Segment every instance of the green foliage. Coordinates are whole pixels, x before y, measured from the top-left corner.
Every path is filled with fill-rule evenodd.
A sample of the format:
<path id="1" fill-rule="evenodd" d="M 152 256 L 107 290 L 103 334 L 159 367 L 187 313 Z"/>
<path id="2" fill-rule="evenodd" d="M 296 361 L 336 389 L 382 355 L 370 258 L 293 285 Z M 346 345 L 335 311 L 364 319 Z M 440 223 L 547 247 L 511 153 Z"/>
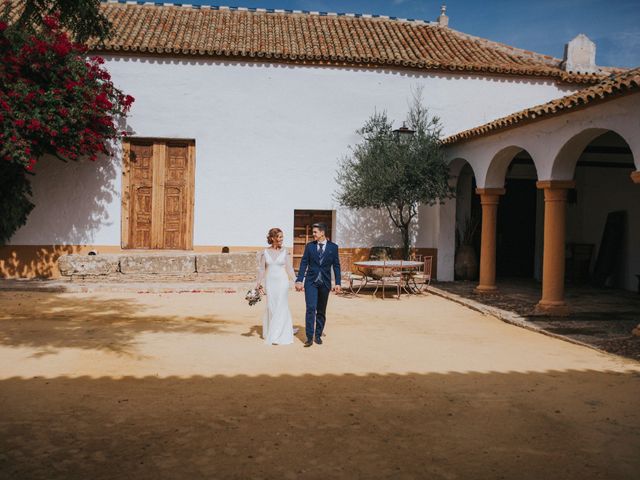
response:
<path id="1" fill-rule="evenodd" d="M 100 10 L 100 0 L 23 0 L 19 2 L 11 2 L 9 6 L 24 5 L 22 11 L 17 12 L 19 16 L 14 25 L 20 30 L 27 33 L 36 33 L 45 26 L 44 20 L 48 17 L 54 16 L 58 18 L 62 28 L 67 31 L 75 42 L 83 43 L 92 38 L 103 40 L 109 36 L 111 24 Z"/>
<path id="2" fill-rule="evenodd" d="M 351 155 L 343 159 L 338 170 L 336 179 L 339 187 L 336 197 L 341 206 L 356 209 L 371 208 L 386 209 L 392 222 L 402 233 L 405 258 L 409 255 L 410 241 L 410 227 L 420 204 L 434 205 L 454 196 L 454 190 L 449 184 L 449 170 L 440 146 L 441 125 L 438 118 L 429 115 L 426 107 L 422 104 L 420 92 L 416 92 L 410 107 L 406 123 L 415 133 L 409 136 L 405 134 L 400 138 L 394 133 L 392 124 L 385 112 L 373 114 L 358 132 L 363 141 L 351 148 Z"/>
<path id="3" fill-rule="evenodd" d="M 0 245 L 6 243 L 13 234 L 15 230 L 25 224 L 28 215 L 34 207 L 30 200 L 31 192 L 30 182 L 25 174 L 24 169 L 21 165 L 4 161 L 0 161 Z"/>

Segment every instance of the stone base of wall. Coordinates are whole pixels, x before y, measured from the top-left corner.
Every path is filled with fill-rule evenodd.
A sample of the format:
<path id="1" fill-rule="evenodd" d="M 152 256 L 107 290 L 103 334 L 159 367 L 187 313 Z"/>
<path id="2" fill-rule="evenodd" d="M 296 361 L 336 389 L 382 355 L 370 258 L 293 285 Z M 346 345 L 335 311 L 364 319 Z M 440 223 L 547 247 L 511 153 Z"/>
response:
<path id="1" fill-rule="evenodd" d="M 232 253 L 220 254 L 221 246 L 195 246 L 193 251 L 162 251 L 152 250 L 140 251 L 124 250 L 117 246 L 93 245 L 10 245 L 0 247 L 0 278 L 9 279 L 55 279 L 91 281 L 96 279 L 102 281 L 163 281 L 181 280 L 230 281 L 255 281 L 255 252 L 264 247 L 229 247 Z M 340 251 L 344 256 L 344 260 L 358 261 L 368 259 L 370 248 L 357 248 L 341 247 Z M 429 248 L 413 248 L 414 252 L 423 256 L 430 255 L 434 257 L 432 275 L 436 279 L 437 249 Z M 173 258 L 170 264 L 157 268 L 157 259 L 164 256 Z M 392 249 L 392 258 L 401 258 L 401 249 Z M 121 259 L 128 256 L 123 273 Z M 93 250 L 99 251 L 98 255 L 86 255 Z M 343 263 L 343 270 L 348 272 L 349 266 Z M 58 262 L 63 257 L 73 258 L 73 262 L 69 259 Z M 64 274 L 60 271 L 61 265 L 65 270 Z"/>
<path id="2" fill-rule="evenodd" d="M 150 255 L 167 254 L 188 254 L 193 255 L 222 253 L 223 246 L 212 245 L 195 245 L 193 251 L 176 251 L 136 250 L 124 249 L 114 245 L 63 245 L 57 244 L 41 245 L 10 245 L 0 246 L 0 279 L 56 279 L 63 278 L 58 267 L 58 261 L 61 256 L 74 254 L 85 256 L 91 251 L 99 251 L 99 256 L 114 255 L 137 255 L 146 254 Z M 255 252 L 265 247 L 255 246 L 229 246 L 231 253 L 250 252 Z"/>
<path id="3" fill-rule="evenodd" d="M 95 255 L 81 255 L 73 254 L 61 256 L 58 260 L 58 268 L 62 277 L 73 281 L 142 282 L 152 281 L 163 282 L 188 281 L 237 282 L 250 282 L 256 279 L 256 252 L 242 252 L 240 253 L 212 254 L 180 253 L 138 253 Z"/>

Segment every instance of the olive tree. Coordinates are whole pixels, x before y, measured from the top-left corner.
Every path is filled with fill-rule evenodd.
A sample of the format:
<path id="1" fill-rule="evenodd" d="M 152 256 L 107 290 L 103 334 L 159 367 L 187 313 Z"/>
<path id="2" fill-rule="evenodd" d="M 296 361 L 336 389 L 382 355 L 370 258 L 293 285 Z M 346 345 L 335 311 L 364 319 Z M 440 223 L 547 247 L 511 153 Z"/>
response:
<path id="1" fill-rule="evenodd" d="M 440 140 L 441 126 L 438 118 L 429 114 L 428 110 L 422 103 L 420 91 L 413 96 L 406 119 L 406 125 L 414 133 L 408 134 L 394 131 L 392 123 L 385 112 L 373 114 L 358 132 L 362 140 L 354 146 L 350 147 L 351 153 L 341 160 L 336 177 L 338 188 L 336 198 L 340 205 L 353 209 L 373 208 L 386 210 L 393 224 L 401 232 L 404 258 L 409 258 L 411 243 L 411 222 L 417 216 L 419 204 L 433 205 L 453 197 L 454 190 L 449 184 L 449 169 L 445 162 Z"/>

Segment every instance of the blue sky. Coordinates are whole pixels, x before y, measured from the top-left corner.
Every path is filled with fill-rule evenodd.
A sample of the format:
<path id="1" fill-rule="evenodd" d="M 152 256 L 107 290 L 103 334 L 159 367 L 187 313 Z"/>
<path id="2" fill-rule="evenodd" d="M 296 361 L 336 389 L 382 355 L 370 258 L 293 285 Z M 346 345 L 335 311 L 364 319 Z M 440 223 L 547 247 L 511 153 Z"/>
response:
<path id="1" fill-rule="evenodd" d="M 584 33 L 597 43 L 596 61 L 599 65 L 632 67 L 640 65 L 640 0 L 493 0 L 447 0 L 446 4 L 451 27 L 457 30 L 532 51 L 562 57 L 564 44 L 579 33 Z M 427 20 L 435 20 L 439 14 L 441 0 L 341 0 L 220 0 L 180 0 L 184 3 L 241 7 L 287 9 L 344 13 L 366 13 Z"/>

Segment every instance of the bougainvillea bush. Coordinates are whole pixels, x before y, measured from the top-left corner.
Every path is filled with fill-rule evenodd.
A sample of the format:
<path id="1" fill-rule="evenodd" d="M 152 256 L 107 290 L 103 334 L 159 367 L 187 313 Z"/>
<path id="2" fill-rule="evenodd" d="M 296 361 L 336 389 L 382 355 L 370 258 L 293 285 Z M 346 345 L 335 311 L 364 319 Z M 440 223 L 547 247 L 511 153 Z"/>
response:
<path id="1" fill-rule="evenodd" d="M 0 175 L 6 176 L 10 163 L 12 175 L 17 167 L 21 167 L 25 174 L 37 172 L 37 162 L 44 154 L 50 154 L 62 160 L 97 159 L 100 154 L 109 155 L 109 144 L 126 134 L 118 129 L 121 118 L 125 118 L 134 100 L 113 85 L 100 57 L 88 55 L 86 46 L 72 42 L 67 34 L 62 31 L 56 16 L 44 18 L 42 27 L 35 32 L 27 32 L 0 21 L 0 166 Z M 6 241 L 15 230 L 26 221 L 27 210 L 19 224 L 11 228 L 0 223 L 0 243 Z M 0 195 L 0 210 L 6 201 L 6 188 Z M 25 196 L 25 206 L 29 203 Z"/>
<path id="2" fill-rule="evenodd" d="M 65 160 L 76 160 L 84 155 L 95 160 L 100 153 L 108 153 L 107 146 L 109 141 L 116 139 L 123 134 L 117 130 L 117 119 L 126 115 L 133 101 L 132 97 L 124 94 L 112 84 L 109 73 L 102 67 L 104 61 L 98 56 L 87 57 L 86 46 L 72 43 L 67 34 L 59 30 L 58 22 L 55 17 L 47 17 L 44 22 L 45 26 L 38 34 L 26 34 L 11 28 L 5 23 L 0 23 L 0 139 L 2 143 L 0 157 L 7 161 L 22 164 L 28 170 L 34 170 L 38 158 L 47 153 Z"/>

